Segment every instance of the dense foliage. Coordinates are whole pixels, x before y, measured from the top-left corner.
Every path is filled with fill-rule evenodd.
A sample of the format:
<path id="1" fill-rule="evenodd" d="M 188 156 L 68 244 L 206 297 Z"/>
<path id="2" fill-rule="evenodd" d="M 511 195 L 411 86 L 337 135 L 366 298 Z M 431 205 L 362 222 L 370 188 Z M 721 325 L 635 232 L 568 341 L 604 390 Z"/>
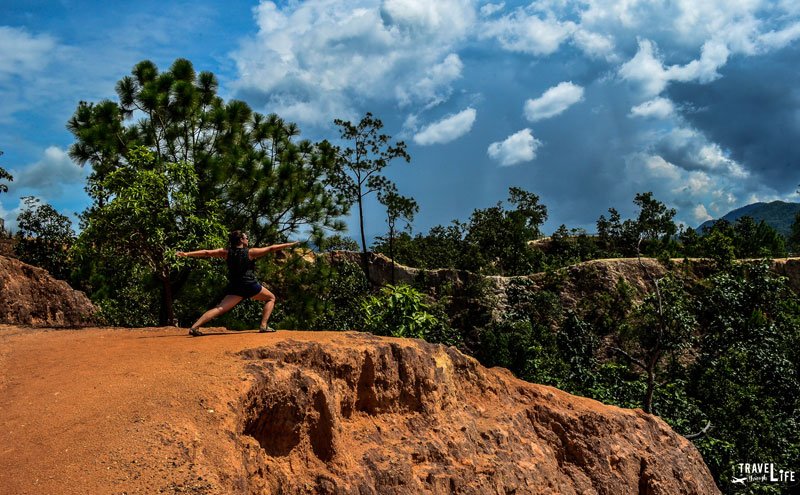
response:
<path id="1" fill-rule="evenodd" d="M 757 222 L 763 221 L 782 235 L 786 237 L 790 235 L 795 218 L 800 212 L 800 203 L 779 201 L 773 201 L 768 203 L 761 202 L 750 204 L 732 211 L 724 215 L 720 220 L 725 220 L 730 223 L 734 223 L 741 217 L 748 216 L 752 218 Z M 711 227 L 715 221 L 711 219 L 697 227 L 700 231 Z"/>
<path id="2" fill-rule="evenodd" d="M 201 219 L 248 232 L 253 245 L 280 241 L 303 230 L 343 229 L 342 215 L 347 212 L 348 200 L 329 187 L 338 165 L 337 150 L 327 142 L 313 143 L 296 139 L 300 129 L 274 115 L 264 116 L 252 111 L 246 103 L 234 100 L 225 103 L 217 94 L 217 78 L 209 72 L 196 73 L 190 61 L 178 58 L 167 71 L 161 72 L 151 61 L 140 61 L 116 86 L 118 101 L 81 102 L 67 125 L 77 141 L 68 150 L 74 161 L 92 166 L 86 189 L 94 203 L 83 214 L 83 229 L 103 236 L 111 217 L 125 218 L 124 209 L 147 216 L 140 208 L 158 201 L 147 189 L 152 186 L 162 193 L 164 184 L 182 194 L 191 186 L 191 202 L 182 201 L 180 214 L 171 219 L 163 217 L 176 207 L 170 195 L 150 218 L 136 217 L 143 222 L 156 221 L 160 226 L 141 225 L 136 228 L 153 230 L 134 239 L 147 245 L 143 252 L 126 241 L 127 250 L 106 242 L 107 250 L 93 243 L 85 243 L 80 260 L 82 278 L 79 285 L 92 293 L 108 286 L 122 286 L 131 282 L 152 289 L 154 283 L 161 285 L 158 320 L 162 325 L 177 319 L 185 323 L 172 307 L 190 279 L 193 265 L 171 262 L 171 252 L 180 247 L 204 248 L 224 246 L 220 237 L 189 236 L 179 246 L 178 237 L 195 228 Z M 152 274 L 142 278 L 143 270 L 132 266 L 130 273 L 106 270 L 106 265 L 129 265 L 124 256 L 142 254 Z M 130 179 L 137 181 L 136 189 L 126 189 L 127 199 L 114 202 L 123 181 Z M 107 298 L 117 298 L 118 291 L 108 291 Z M 185 218 L 196 222 L 194 226 L 184 225 Z M 140 159 L 144 149 L 149 153 L 147 160 Z M 164 229 L 164 223 L 172 222 L 173 229 Z M 127 305 L 121 299 L 113 305 Z M 128 228 L 137 227 L 131 222 L 126 223 Z M 212 270 L 205 275 L 213 280 Z"/>
<path id="3" fill-rule="evenodd" d="M 79 252 L 97 262 L 113 265 L 117 259 L 126 259 L 159 283 L 163 310 L 160 320 L 170 322 L 175 319 L 173 304 L 180 269 L 186 262 L 177 258 L 174 251 L 200 245 L 220 245 L 224 243 L 225 233 L 214 202 L 207 202 L 205 215 L 198 215 L 198 178 L 192 166 L 186 163 L 165 163 L 156 159 L 155 154 L 143 147 L 131 147 L 127 161 L 96 183 L 109 195 L 103 205 L 89 209 L 82 218 L 84 228 L 79 239 Z"/>
<path id="4" fill-rule="evenodd" d="M 72 229 L 72 223 L 68 217 L 59 213 L 50 205 L 46 203 L 42 204 L 38 198 L 28 196 L 21 198 L 24 206 L 17 219 L 16 243 L 14 249 L 17 256 L 24 262 L 44 268 L 50 272 L 55 278 L 66 280 L 70 274 L 68 253 L 75 240 L 75 235 Z"/>
<path id="5" fill-rule="evenodd" d="M 787 468 L 795 468 L 800 452 L 800 398 L 796 392 L 800 386 L 800 305 L 784 279 L 771 272 L 765 263 L 726 266 L 706 280 L 681 277 L 680 270 L 659 280 L 659 291 L 653 290 L 638 304 L 631 302 L 631 290 L 621 281 L 614 291 L 594 294 L 593 299 L 568 309 L 561 303 L 559 276 L 533 291 L 526 279 L 517 280 L 509 291 L 509 309 L 502 319 L 484 328 L 474 354 L 485 364 L 505 366 L 526 380 L 553 385 L 570 392 L 624 407 L 649 409 L 684 434 L 696 433 L 710 423 L 709 431 L 695 441 L 724 492 L 732 491 L 731 477 L 735 463 L 759 459 Z M 788 493 L 789 485 L 768 484 L 751 487 L 751 493 Z"/>
<path id="6" fill-rule="evenodd" d="M 413 238 L 401 235 L 392 247 L 398 261 L 411 266 L 429 268 L 454 268 L 489 274 L 520 275 L 530 273 L 541 268 L 541 253 L 529 247 L 528 242 L 541 236 L 540 227 L 547 217 L 547 208 L 540 204 L 538 196 L 519 188 L 511 187 L 509 191 L 508 203 L 515 208 L 507 210 L 501 202 L 492 207 L 474 210 L 467 225 L 455 222 L 449 227 L 434 227 L 427 236 L 418 235 Z M 389 243 L 381 239 L 373 248 L 377 252 L 388 253 Z"/>

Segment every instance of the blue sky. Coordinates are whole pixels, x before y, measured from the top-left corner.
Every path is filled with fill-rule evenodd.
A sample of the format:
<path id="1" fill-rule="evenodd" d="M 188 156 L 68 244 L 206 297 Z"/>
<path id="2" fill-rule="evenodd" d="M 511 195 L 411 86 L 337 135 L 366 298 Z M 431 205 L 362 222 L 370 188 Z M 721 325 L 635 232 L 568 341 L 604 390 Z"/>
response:
<path id="1" fill-rule="evenodd" d="M 333 118 L 357 119 L 369 110 L 382 119 L 389 134 L 406 141 L 413 162 L 393 164 L 387 171 L 404 195 L 415 197 L 421 207 L 413 228 L 420 233 L 506 199 L 508 187 L 517 186 L 538 194 L 548 209 L 547 235 L 562 224 L 593 230 L 596 219 L 614 206 L 626 217 L 634 214 L 633 195 L 647 190 L 678 211 L 678 221 L 693 226 L 749 203 L 779 199 L 796 201 L 800 174 L 800 2 L 793 0 L 602 0 L 518 2 L 488 2 L 468 0 L 359 0 L 184 2 L 6 1 L 0 7 L 0 151 L 0 165 L 16 176 L 8 194 L 0 194 L 0 215 L 13 227 L 21 196 L 35 195 L 69 216 L 88 206 L 82 183 L 89 172 L 70 162 L 66 152 L 73 139 L 64 126 L 79 102 L 114 98 L 114 84 L 138 62 L 148 58 L 165 70 L 178 56 L 190 59 L 198 70 L 210 70 L 219 76 L 221 96 L 246 100 L 257 112 L 277 114 L 300 125 L 304 138 L 337 138 Z M 374 202 L 368 210 L 367 227 L 369 238 L 386 232 L 381 213 Z"/>

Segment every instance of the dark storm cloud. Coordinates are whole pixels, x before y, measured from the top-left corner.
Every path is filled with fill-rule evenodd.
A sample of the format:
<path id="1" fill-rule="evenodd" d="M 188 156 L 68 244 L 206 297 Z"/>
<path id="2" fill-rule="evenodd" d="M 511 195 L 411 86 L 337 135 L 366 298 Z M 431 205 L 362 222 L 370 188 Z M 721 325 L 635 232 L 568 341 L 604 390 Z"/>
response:
<path id="1" fill-rule="evenodd" d="M 800 48 L 796 45 L 759 57 L 735 57 L 720 72 L 722 77 L 708 84 L 673 84 L 668 93 L 679 106 L 685 119 L 710 139 L 729 151 L 731 157 L 752 174 L 752 180 L 762 183 L 784 194 L 792 192 L 800 181 L 800 148 L 797 144 L 800 136 Z"/>

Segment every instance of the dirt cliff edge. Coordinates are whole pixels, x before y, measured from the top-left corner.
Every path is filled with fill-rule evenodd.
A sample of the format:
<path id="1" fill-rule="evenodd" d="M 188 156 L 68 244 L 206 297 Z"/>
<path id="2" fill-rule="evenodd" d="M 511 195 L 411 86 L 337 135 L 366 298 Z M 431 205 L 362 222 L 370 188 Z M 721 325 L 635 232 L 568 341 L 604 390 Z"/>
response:
<path id="1" fill-rule="evenodd" d="M 84 293 L 74 290 L 64 281 L 55 279 L 44 269 L 29 265 L 19 260 L 0 255 L 0 323 L 26 325 L 40 325 L 52 327 L 68 327 L 92 325 L 96 309 Z"/>
<path id="2" fill-rule="evenodd" d="M 291 342 L 241 352 L 258 378 L 244 400 L 243 432 L 259 444 L 246 442 L 248 477 L 258 493 L 305 493 L 311 485 L 314 493 L 349 494 L 383 494 L 596 493 L 685 494 L 718 493 L 713 481 L 696 449 L 659 419 L 640 411 L 614 408 L 549 387 L 522 382 L 503 369 L 487 369 L 456 350 L 415 341 L 391 341 L 353 333 L 336 346 Z"/>
<path id="3" fill-rule="evenodd" d="M 209 330 L 211 334 L 194 340 L 175 328 L 138 329 L 32 330 L 0 325 L 0 394 L 7 399 L 0 413 L 0 492 L 4 494 L 62 493 L 327 494 L 624 494 L 695 494 L 720 493 L 695 447 L 660 420 L 637 410 L 618 409 L 543 386 L 522 382 L 503 369 L 487 369 L 456 350 L 419 341 L 376 337 L 359 333 L 278 331 L 277 335 Z"/>

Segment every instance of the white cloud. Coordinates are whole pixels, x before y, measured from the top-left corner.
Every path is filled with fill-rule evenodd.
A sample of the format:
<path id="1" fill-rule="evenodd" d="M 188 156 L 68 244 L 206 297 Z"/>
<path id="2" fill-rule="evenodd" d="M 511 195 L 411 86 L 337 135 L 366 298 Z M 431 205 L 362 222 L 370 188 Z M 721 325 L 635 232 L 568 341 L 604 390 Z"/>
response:
<path id="1" fill-rule="evenodd" d="M 63 102 L 65 95 L 69 93 L 73 85 L 63 81 L 64 75 L 62 70 L 54 71 L 50 67 L 63 59 L 69 50 L 59 45 L 52 36 L 45 34 L 31 34 L 27 30 L 8 26 L 0 26 L 0 62 L 0 93 L 3 97 L 0 107 L 0 124 L 13 123 L 15 113 L 29 109 L 37 105 L 46 105 L 49 112 L 53 112 L 53 101 Z M 7 139 L 16 140 L 12 130 Z M 53 91 L 53 87 L 59 87 L 58 91 Z"/>
<path id="2" fill-rule="evenodd" d="M 525 102 L 524 109 L 525 115 L 528 120 L 533 122 L 545 119 L 561 114 L 571 106 L 583 100 L 584 89 L 580 86 L 576 85 L 571 82 L 563 82 L 555 86 L 546 90 L 542 96 L 536 99 L 530 99 Z"/>
<path id="3" fill-rule="evenodd" d="M 460 37 L 469 30 L 475 19 L 473 2 L 469 0 L 438 0 L 434 2 L 427 0 L 383 0 L 381 8 L 381 14 L 387 24 L 400 26 L 407 29 L 421 32 L 427 35 L 445 36 L 454 39 Z"/>
<path id="4" fill-rule="evenodd" d="M 653 155 L 645 157 L 643 165 L 651 178 L 678 180 L 681 178 L 680 169 L 673 164 L 668 162 L 658 155 Z"/>
<path id="5" fill-rule="evenodd" d="M 764 49 L 779 49 L 784 47 L 796 40 L 800 37 L 800 22 L 796 22 L 778 31 L 772 30 L 759 36 L 758 40 Z"/>
<path id="6" fill-rule="evenodd" d="M 674 111 L 673 103 L 668 98 L 658 97 L 631 108 L 630 115 L 634 117 L 655 118 L 663 119 L 672 115 Z"/>
<path id="7" fill-rule="evenodd" d="M 688 171 L 703 170 L 719 176 L 726 176 L 732 179 L 741 180 L 749 177 L 747 170 L 740 164 L 731 158 L 719 145 L 708 140 L 706 136 L 694 129 L 678 127 L 671 130 L 656 144 L 661 154 L 667 156 L 669 161 Z"/>
<path id="8" fill-rule="evenodd" d="M 640 86 L 644 94 L 652 96 L 657 95 L 663 91 L 667 84 L 668 80 L 666 72 L 660 60 L 656 57 L 654 44 L 648 40 L 639 40 L 639 48 L 635 56 L 630 60 L 621 66 L 618 72 L 621 77 L 625 80 L 633 82 Z"/>
<path id="9" fill-rule="evenodd" d="M 730 211 L 738 206 L 742 206 L 757 201 L 746 201 L 741 204 L 733 193 L 726 193 L 728 194 L 721 195 L 711 194 L 715 198 L 709 205 L 710 210 L 713 215 L 718 217 L 723 216 Z"/>
<path id="10" fill-rule="evenodd" d="M 710 143 L 701 147 L 696 155 L 698 163 L 704 165 L 706 169 L 723 171 L 728 175 L 734 178 L 743 179 L 749 177 L 749 173 L 738 163 L 726 155 L 718 144 L 714 143 Z"/>
<path id="11" fill-rule="evenodd" d="M 439 103 L 448 97 L 450 92 L 450 83 L 460 78 L 463 67 L 461 59 L 455 54 L 449 54 L 441 63 L 434 66 L 427 70 L 424 77 L 409 87 L 398 86 L 396 93 L 401 104 L 408 104 L 412 102 L 428 102 L 429 106 Z"/>
<path id="12" fill-rule="evenodd" d="M 655 96 L 662 92 L 670 81 L 692 81 L 696 80 L 702 83 L 710 82 L 719 77 L 717 70 L 726 63 L 730 52 L 725 44 L 717 41 L 708 41 L 703 45 L 700 58 L 692 61 L 685 65 L 673 65 L 665 68 L 659 57 L 654 43 L 648 39 L 639 40 L 639 48 L 636 55 L 620 67 L 618 73 L 623 79 L 637 84 L 645 96 Z"/>
<path id="13" fill-rule="evenodd" d="M 699 224 L 704 222 L 713 218 L 708 212 L 704 204 L 699 204 L 691 211 L 695 221 Z"/>
<path id="14" fill-rule="evenodd" d="M 561 21 L 550 15 L 543 19 L 522 9 L 517 9 L 512 13 L 495 20 L 488 21 L 482 27 L 481 38 L 496 38 L 504 49 L 511 51 L 536 55 L 546 55 L 554 53 L 560 46 L 576 29 L 576 25 L 571 21 Z"/>
<path id="15" fill-rule="evenodd" d="M 705 0 L 701 2 L 694 0 L 674 0 L 669 2 L 646 0 L 584 0 L 585 8 L 579 12 L 581 28 L 608 33 L 615 33 L 662 39 L 668 38 L 684 48 L 698 47 L 712 38 L 723 41 L 738 52 L 745 53 L 752 51 L 754 37 L 762 27 L 761 19 L 772 14 L 778 19 L 789 18 L 793 15 L 787 6 L 776 6 L 763 0 Z"/>
<path id="16" fill-rule="evenodd" d="M 15 208 L 11 210 L 6 210 L 1 199 L 0 202 L 0 217 L 3 221 L 4 229 L 7 231 L 12 232 L 16 230 L 17 226 L 17 219 L 21 210 L 20 204 Z"/>
<path id="17" fill-rule="evenodd" d="M 347 98 L 340 94 L 329 94 L 326 98 L 316 97 L 309 99 L 299 99 L 290 94 L 282 93 L 271 96 L 269 110 L 277 114 L 288 121 L 319 125 L 330 124 L 334 118 L 340 118 L 352 121 L 360 119 L 359 115 L 351 109 Z"/>
<path id="18" fill-rule="evenodd" d="M 82 168 L 74 163 L 68 156 L 66 151 L 55 146 L 50 146 L 44 152 L 44 156 L 38 161 L 18 170 L 9 171 L 14 177 L 13 186 L 15 190 L 22 190 L 33 191 L 42 196 L 57 196 L 61 194 L 64 188 L 81 184 L 89 172 L 87 168 Z"/>
<path id="19" fill-rule="evenodd" d="M 718 184 L 713 178 L 703 171 L 694 171 L 689 173 L 682 179 L 681 184 L 673 189 L 673 193 L 695 198 L 703 197 L 709 195 Z"/>
<path id="20" fill-rule="evenodd" d="M 612 35 L 605 35 L 593 32 L 583 29 L 578 29 L 573 35 L 574 42 L 584 53 L 593 58 L 605 58 L 612 62 L 616 57 L 614 54 L 615 43 Z"/>
<path id="21" fill-rule="evenodd" d="M 480 14 L 485 17 L 491 16 L 493 14 L 504 9 L 506 3 L 502 2 L 497 4 L 490 3 L 483 5 L 480 9 Z"/>
<path id="22" fill-rule="evenodd" d="M 470 107 L 454 115 L 451 115 L 439 121 L 427 126 L 414 136 L 414 142 L 420 145 L 443 144 L 454 140 L 462 136 L 470 131 L 476 119 L 476 110 Z"/>
<path id="23" fill-rule="evenodd" d="M 322 2 L 291 2 L 279 4 L 263 1 L 255 10 L 259 33 L 244 41 L 233 55 L 239 75 L 235 88 L 265 95 L 271 112 L 278 102 L 283 110 L 300 110 L 286 117 L 306 119 L 310 113 L 305 108 L 321 108 L 313 117 L 315 121 L 328 121 L 335 116 L 326 111 L 351 106 L 354 99 L 394 100 L 404 105 L 415 103 L 431 106 L 449 98 L 453 81 L 461 77 L 463 63 L 454 50 L 470 33 L 477 17 L 472 0 L 444 0 L 433 2 L 418 0 L 385 0 L 381 3 L 367 0 L 329 0 Z"/>
<path id="24" fill-rule="evenodd" d="M 490 158 L 498 162 L 503 166 L 509 166 L 533 160 L 536 156 L 536 152 L 542 143 L 533 136 L 531 130 L 526 128 L 510 136 L 503 141 L 490 144 L 487 151 Z"/>
<path id="25" fill-rule="evenodd" d="M 717 40 L 709 40 L 703 44 L 700 58 L 692 61 L 684 66 L 673 65 L 667 69 L 667 76 L 669 80 L 684 81 L 691 81 L 696 80 L 702 83 L 708 83 L 720 77 L 717 70 L 727 62 L 730 52 L 726 44 Z"/>
<path id="26" fill-rule="evenodd" d="M 0 26 L 0 46 L 4 47 L 0 52 L 0 79 L 12 76 L 18 76 L 29 77 L 31 72 L 37 72 L 43 70 L 49 63 L 56 45 L 55 40 L 48 35 L 33 35 L 22 29 L 6 26 Z"/>
<path id="27" fill-rule="evenodd" d="M 319 0 L 302 2 L 263 1 L 254 10 L 259 32 L 244 41 L 233 55 L 240 76 L 233 88 L 261 101 L 267 110 L 290 112 L 284 117 L 310 122 L 330 122 L 332 110 L 353 109 L 357 103 L 376 102 L 397 103 L 413 112 L 447 102 L 475 59 L 465 57 L 463 49 L 477 47 L 485 51 L 501 49 L 533 56 L 530 61 L 555 53 L 569 42 L 586 56 L 612 63 L 628 61 L 610 70 L 642 91 L 638 96 L 651 99 L 661 94 L 672 81 L 694 81 L 705 83 L 720 77 L 719 71 L 733 54 L 751 54 L 785 45 L 800 37 L 800 24 L 787 13 L 791 2 L 766 8 L 763 0 L 654 2 L 647 0 L 582 0 L 576 3 L 563 0 L 543 0 L 517 7 L 499 1 L 449 0 Z M 654 106 L 636 108 L 631 115 L 664 118 L 668 111 L 664 102 Z M 636 54 L 624 54 L 633 37 L 641 37 Z M 660 54 L 656 41 L 664 48 Z"/>
<path id="28" fill-rule="evenodd" d="M 639 23 L 641 15 L 638 11 L 642 2 L 635 0 L 586 0 L 587 8 L 581 12 L 581 20 L 582 24 L 609 27 L 613 26 L 632 27 L 636 27 Z"/>

